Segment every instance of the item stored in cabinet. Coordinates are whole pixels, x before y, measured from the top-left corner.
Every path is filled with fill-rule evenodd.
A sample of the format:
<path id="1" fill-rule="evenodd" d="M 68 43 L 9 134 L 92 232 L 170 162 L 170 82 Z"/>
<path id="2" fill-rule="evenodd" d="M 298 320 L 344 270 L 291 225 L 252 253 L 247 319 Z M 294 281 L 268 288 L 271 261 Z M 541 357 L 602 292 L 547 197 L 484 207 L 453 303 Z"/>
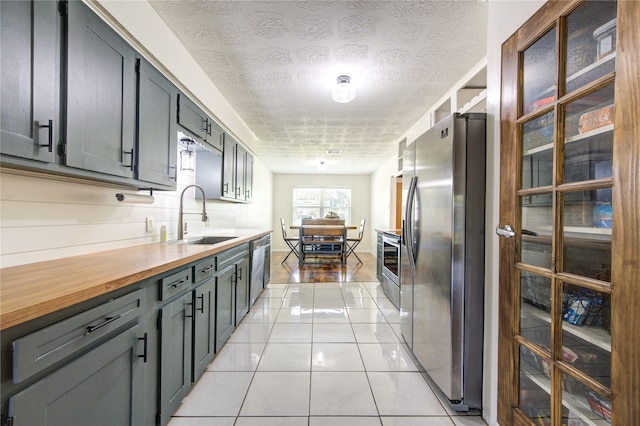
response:
<path id="1" fill-rule="evenodd" d="M 615 51 L 616 47 L 616 39 L 617 19 L 615 18 L 593 31 L 593 36 L 597 42 L 597 60 L 601 59 L 605 56 Z"/>
<path id="2" fill-rule="evenodd" d="M 614 123 L 614 105 L 609 105 L 607 106 L 600 109 L 582 114 L 580 118 L 579 133 L 585 133 L 592 130 Z"/>

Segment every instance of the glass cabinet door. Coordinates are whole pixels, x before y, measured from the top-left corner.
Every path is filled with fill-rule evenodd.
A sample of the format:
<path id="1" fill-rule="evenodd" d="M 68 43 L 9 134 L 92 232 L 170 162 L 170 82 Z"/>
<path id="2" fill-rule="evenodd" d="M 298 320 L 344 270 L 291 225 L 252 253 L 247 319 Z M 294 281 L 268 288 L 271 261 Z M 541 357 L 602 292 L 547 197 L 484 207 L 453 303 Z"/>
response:
<path id="1" fill-rule="evenodd" d="M 516 228 L 517 248 L 516 273 L 520 297 L 515 357 L 519 364 L 517 405 L 519 412 L 532 423 L 543 425 L 606 425 L 611 421 L 611 305 L 612 177 L 616 48 L 616 1 L 586 1 L 557 20 L 555 26 L 542 34 L 520 53 L 518 64 L 521 91 L 516 122 L 519 136 L 518 165 L 519 186 L 517 190 L 520 223 Z"/>

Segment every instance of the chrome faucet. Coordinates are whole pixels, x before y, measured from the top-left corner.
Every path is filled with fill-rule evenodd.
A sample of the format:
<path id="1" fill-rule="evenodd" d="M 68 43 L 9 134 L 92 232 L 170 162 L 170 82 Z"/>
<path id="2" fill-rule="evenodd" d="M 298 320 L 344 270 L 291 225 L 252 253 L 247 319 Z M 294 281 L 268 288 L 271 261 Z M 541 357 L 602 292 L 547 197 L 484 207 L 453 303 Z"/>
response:
<path id="1" fill-rule="evenodd" d="M 179 212 L 178 235 L 178 240 L 184 239 L 185 230 L 186 224 L 183 220 L 183 216 L 186 214 L 201 214 L 202 222 L 206 222 L 208 218 L 206 211 L 206 197 L 203 188 L 197 185 L 193 184 L 185 187 L 181 194 L 180 199 Z M 184 195 L 187 189 L 192 188 L 190 187 L 194 187 L 200 190 L 202 194 L 202 213 L 183 213 L 183 201 Z"/>

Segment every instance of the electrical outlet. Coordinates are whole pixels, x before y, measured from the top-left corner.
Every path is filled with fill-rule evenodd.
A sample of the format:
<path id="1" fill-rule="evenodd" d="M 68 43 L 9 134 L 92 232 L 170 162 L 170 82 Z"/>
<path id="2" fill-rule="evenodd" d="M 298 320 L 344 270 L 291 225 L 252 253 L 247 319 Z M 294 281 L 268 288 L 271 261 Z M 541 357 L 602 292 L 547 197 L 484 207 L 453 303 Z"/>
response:
<path id="1" fill-rule="evenodd" d="M 154 220 L 153 216 L 147 216 L 146 219 L 146 232 L 149 233 L 153 232 L 154 228 Z"/>

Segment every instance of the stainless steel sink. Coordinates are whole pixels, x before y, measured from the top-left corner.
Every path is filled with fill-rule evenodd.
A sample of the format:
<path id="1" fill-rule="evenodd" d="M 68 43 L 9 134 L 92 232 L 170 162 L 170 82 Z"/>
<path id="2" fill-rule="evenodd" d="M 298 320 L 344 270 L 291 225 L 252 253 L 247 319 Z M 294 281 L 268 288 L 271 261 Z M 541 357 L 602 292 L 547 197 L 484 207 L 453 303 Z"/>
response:
<path id="1" fill-rule="evenodd" d="M 230 240 L 236 238 L 238 238 L 234 236 L 203 236 L 192 239 L 178 240 L 171 241 L 168 243 L 179 244 L 186 244 L 191 245 L 195 244 L 202 245 L 211 245 L 216 244 Z"/>

